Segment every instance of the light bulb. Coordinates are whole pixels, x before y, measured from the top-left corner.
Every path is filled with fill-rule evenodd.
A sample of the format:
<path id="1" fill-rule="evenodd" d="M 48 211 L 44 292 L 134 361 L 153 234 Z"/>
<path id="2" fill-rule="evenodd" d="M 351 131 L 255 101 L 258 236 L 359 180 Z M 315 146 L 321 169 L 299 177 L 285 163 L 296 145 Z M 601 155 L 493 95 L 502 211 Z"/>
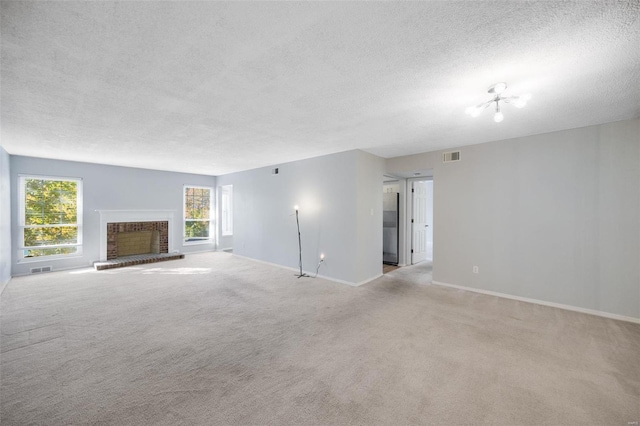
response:
<path id="1" fill-rule="evenodd" d="M 320 255 L 320 259 L 323 260 L 324 260 L 325 256 L 324 253 L 321 253 Z"/>
<path id="2" fill-rule="evenodd" d="M 502 122 L 504 118 L 503 114 L 500 112 L 496 112 L 494 116 L 494 121 L 497 123 Z"/>
<path id="3" fill-rule="evenodd" d="M 529 93 L 528 93 L 520 96 L 519 98 L 526 102 L 527 101 L 529 101 L 532 97 L 533 96 Z"/>
<path id="4" fill-rule="evenodd" d="M 294 206 L 295 211 L 298 211 L 299 210 L 299 206 L 297 205 Z"/>
<path id="5" fill-rule="evenodd" d="M 506 83 L 502 82 L 498 83 L 496 83 L 493 88 L 494 93 L 498 94 L 498 95 L 502 93 L 506 88 L 507 87 Z"/>
<path id="6" fill-rule="evenodd" d="M 526 105 L 526 101 L 524 99 L 520 98 L 516 100 L 513 103 L 515 107 L 520 108 L 524 107 Z"/>
<path id="7" fill-rule="evenodd" d="M 465 111 L 466 114 L 474 116 L 473 115 L 473 114 L 476 108 L 475 106 L 469 106 L 471 107 L 467 107 Z"/>

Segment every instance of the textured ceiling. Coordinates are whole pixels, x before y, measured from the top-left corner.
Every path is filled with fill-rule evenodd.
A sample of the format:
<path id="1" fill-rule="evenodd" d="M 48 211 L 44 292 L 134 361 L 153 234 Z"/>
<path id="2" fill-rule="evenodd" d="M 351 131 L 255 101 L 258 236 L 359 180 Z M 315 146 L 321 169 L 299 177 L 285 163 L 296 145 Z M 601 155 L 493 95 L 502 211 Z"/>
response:
<path id="1" fill-rule="evenodd" d="M 438 2 L 103 2 L 13 2 L 1 1 L 0 144 L 11 154 L 34 156 L 216 175 L 352 149 L 363 149 L 384 158 L 640 117 L 640 1 Z M 464 113 L 466 107 L 487 100 L 486 86 L 504 80 L 513 94 L 528 92 L 534 97 L 523 110 L 505 106 L 503 123 L 494 123 L 489 110 L 474 119 Z"/>

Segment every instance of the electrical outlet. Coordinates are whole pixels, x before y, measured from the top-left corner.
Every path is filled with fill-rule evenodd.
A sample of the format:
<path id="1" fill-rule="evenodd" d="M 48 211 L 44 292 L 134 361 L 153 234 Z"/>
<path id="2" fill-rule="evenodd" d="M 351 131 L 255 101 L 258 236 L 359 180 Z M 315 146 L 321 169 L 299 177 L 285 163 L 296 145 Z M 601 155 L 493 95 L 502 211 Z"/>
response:
<path id="1" fill-rule="evenodd" d="M 479 269 L 478 266 L 473 266 L 473 272 L 474 274 L 478 274 L 479 273 Z"/>

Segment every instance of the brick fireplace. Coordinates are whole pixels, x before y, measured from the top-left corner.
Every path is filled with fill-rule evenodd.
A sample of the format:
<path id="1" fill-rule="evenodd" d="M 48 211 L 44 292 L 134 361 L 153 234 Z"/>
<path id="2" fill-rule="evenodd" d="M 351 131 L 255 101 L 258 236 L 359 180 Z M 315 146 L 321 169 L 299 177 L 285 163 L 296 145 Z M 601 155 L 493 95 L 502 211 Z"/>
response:
<path id="1" fill-rule="evenodd" d="M 168 253 L 169 246 L 168 221 L 140 221 L 136 222 L 125 222 L 107 223 L 107 261 L 120 257 L 139 254 L 158 253 Z"/>
<path id="2" fill-rule="evenodd" d="M 174 235 L 176 230 L 174 226 L 174 210 L 96 210 L 100 215 L 100 262 L 110 261 L 119 257 L 147 253 L 157 253 L 161 254 L 174 253 Z"/>

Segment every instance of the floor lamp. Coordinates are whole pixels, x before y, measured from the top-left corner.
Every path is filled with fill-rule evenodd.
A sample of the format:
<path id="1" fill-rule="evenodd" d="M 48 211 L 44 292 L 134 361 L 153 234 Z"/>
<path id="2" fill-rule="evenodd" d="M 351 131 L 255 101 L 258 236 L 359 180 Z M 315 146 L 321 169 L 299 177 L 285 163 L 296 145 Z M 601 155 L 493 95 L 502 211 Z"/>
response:
<path id="1" fill-rule="evenodd" d="M 304 273 L 303 274 L 302 265 L 302 259 L 301 240 L 301 236 L 299 222 L 299 210 L 298 205 L 294 206 L 296 217 L 297 229 L 298 233 L 299 251 L 299 270 L 300 274 L 296 277 L 300 278 L 303 277 L 308 277 L 308 275 Z"/>

